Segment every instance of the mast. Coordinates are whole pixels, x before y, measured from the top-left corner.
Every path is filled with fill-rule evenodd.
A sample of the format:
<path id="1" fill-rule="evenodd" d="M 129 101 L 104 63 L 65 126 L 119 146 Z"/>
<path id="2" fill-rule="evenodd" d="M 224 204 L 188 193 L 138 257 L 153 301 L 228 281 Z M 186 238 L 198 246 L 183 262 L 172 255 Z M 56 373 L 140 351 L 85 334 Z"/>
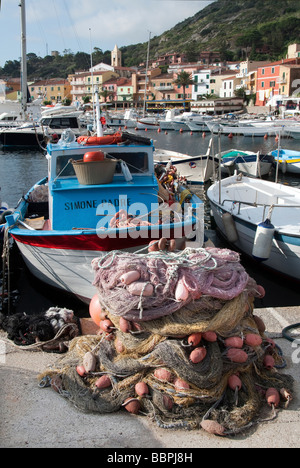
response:
<path id="1" fill-rule="evenodd" d="M 150 47 L 150 43 L 151 33 L 149 30 L 149 36 L 147 52 L 146 68 L 145 83 L 144 95 L 143 112 L 143 117 L 145 117 L 145 114 L 146 98 L 147 85 L 148 77 L 147 78 L 148 71 L 149 53 Z"/>
<path id="2" fill-rule="evenodd" d="M 21 14 L 21 48 L 22 52 L 21 63 L 21 110 L 23 118 L 25 118 L 27 107 L 27 67 L 26 36 L 26 19 L 25 4 L 25 0 L 20 0 Z"/>

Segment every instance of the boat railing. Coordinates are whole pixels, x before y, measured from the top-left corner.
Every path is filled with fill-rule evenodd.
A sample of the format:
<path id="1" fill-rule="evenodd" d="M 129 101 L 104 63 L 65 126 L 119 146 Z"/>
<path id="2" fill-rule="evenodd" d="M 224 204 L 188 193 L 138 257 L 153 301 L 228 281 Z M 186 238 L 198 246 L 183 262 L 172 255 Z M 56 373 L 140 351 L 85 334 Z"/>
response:
<path id="1" fill-rule="evenodd" d="M 263 207 L 263 219 L 265 219 L 266 215 L 266 211 L 268 208 L 269 213 L 273 211 L 274 208 L 300 208 L 300 204 L 289 204 L 269 203 L 265 203 L 249 202 L 232 199 L 224 199 L 221 204 L 223 207 L 226 202 L 232 203 L 234 205 L 238 205 L 238 210 L 237 214 L 240 214 L 241 210 L 241 206 L 244 205 L 254 207 Z"/>

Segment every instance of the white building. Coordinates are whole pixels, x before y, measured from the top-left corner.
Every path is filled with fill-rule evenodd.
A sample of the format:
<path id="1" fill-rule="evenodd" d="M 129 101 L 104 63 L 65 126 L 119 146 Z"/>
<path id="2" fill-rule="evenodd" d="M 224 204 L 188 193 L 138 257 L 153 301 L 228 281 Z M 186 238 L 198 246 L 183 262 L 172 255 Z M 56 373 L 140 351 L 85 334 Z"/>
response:
<path id="1" fill-rule="evenodd" d="M 210 93 L 210 82 L 211 70 L 209 69 L 203 69 L 193 73 L 193 78 L 195 82 L 195 83 L 192 88 L 192 100 L 195 101 L 199 100 L 199 98 L 206 95 Z"/>

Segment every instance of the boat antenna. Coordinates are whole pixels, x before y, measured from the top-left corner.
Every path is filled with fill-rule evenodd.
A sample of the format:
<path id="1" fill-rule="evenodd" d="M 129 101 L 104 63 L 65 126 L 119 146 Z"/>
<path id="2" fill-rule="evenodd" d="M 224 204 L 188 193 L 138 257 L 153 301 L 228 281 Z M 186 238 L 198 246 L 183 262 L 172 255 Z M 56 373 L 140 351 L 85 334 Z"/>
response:
<path id="1" fill-rule="evenodd" d="M 221 165 L 222 161 L 221 148 L 221 131 L 219 128 L 218 135 L 218 142 L 219 160 L 219 170 L 218 168 L 219 174 L 219 204 L 221 204 L 221 180 L 222 176 L 221 175 Z"/>
<path id="2" fill-rule="evenodd" d="M 100 120 L 100 107 L 99 98 L 99 94 L 98 87 L 95 92 L 96 100 L 96 114 L 97 132 L 97 137 L 102 137 L 103 135 L 103 131 L 102 124 Z"/>
<path id="3" fill-rule="evenodd" d="M 91 70 L 92 88 L 92 94 L 93 112 L 93 122 L 95 128 L 95 114 L 94 89 L 94 83 L 93 66 L 92 49 L 92 43 L 91 32 L 91 28 L 89 28 L 90 34 L 90 62 Z"/>
<path id="4" fill-rule="evenodd" d="M 21 51 L 22 49 L 21 56 L 22 54 L 21 63 L 21 107 L 24 120 L 27 108 L 27 72 L 26 49 L 26 19 L 25 4 L 25 0 L 21 0 L 19 5 L 21 8 Z"/>
<path id="5" fill-rule="evenodd" d="M 150 43 L 151 35 L 151 31 L 149 31 L 148 47 L 147 50 L 146 68 L 145 79 L 144 99 L 143 108 L 143 117 L 145 117 L 145 113 L 146 99 L 147 83 L 148 79 L 147 74 L 148 76 L 148 69 L 149 59 Z"/>

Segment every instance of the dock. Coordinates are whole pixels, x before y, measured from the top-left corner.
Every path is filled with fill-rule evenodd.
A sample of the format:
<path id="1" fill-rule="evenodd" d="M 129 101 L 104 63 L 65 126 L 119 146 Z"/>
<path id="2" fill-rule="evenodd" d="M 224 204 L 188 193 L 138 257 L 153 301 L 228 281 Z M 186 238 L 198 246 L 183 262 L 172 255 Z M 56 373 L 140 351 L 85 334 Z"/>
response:
<path id="1" fill-rule="evenodd" d="M 254 313 L 264 320 L 266 327 L 266 335 L 273 339 L 281 349 L 287 366 L 277 371 L 294 376 L 294 397 L 287 409 L 280 409 L 275 420 L 254 425 L 248 430 L 233 437 L 222 437 L 208 434 L 201 429 L 192 431 L 162 429 L 143 415 L 134 416 L 122 410 L 115 413 L 105 414 L 88 414 L 80 412 L 66 399 L 59 395 L 50 388 L 41 389 L 38 385 L 37 376 L 61 356 L 39 351 L 25 351 L 4 341 L 5 333 L 0 331 L 0 377 L 1 411 L 0 448 L 97 448 L 108 449 L 100 453 L 101 458 L 110 462 L 109 456 L 116 457 L 122 448 L 124 453 L 140 454 L 137 450 L 130 452 L 130 449 L 148 449 L 147 454 L 159 452 L 173 454 L 175 450 L 187 455 L 200 448 L 300 448 L 300 414 L 299 410 L 300 360 L 300 335 L 290 330 L 293 342 L 282 337 L 282 329 L 300 322 L 300 307 L 273 308 L 255 309 Z M 192 461 L 197 460 L 195 455 Z"/>

